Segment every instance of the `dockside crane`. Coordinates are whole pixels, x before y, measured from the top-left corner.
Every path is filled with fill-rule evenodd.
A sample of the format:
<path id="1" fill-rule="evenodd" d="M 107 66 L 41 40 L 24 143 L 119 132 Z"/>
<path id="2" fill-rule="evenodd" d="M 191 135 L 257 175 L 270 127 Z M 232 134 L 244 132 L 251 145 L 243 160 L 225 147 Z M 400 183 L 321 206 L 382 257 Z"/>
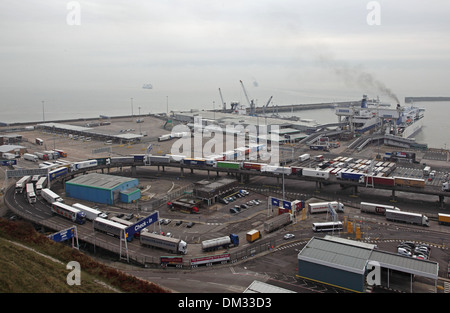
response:
<path id="1" fill-rule="evenodd" d="M 246 99 L 250 107 L 250 114 L 251 116 L 255 115 L 255 105 L 253 100 L 250 101 L 245 88 L 243 83 L 241 79 L 240 82 L 242 86 Z"/>
<path id="2" fill-rule="evenodd" d="M 266 109 L 269 105 L 273 97 L 272 95 L 267 102 L 266 105 L 263 106 L 263 114 L 267 113 L 265 111 Z"/>
<path id="3" fill-rule="evenodd" d="M 219 92 L 223 108 L 224 113 L 226 110 L 226 103 L 224 101 L 221 91 L 220 87 L 219 90 Z"/>

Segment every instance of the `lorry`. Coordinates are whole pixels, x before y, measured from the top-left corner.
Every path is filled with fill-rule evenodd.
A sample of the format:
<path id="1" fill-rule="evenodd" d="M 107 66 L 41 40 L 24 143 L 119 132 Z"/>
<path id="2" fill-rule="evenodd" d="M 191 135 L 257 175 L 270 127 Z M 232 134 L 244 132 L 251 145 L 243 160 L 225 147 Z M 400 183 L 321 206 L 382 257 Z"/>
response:
<path id="1" fill-rule="evenodd" d="M 425 180 L 423 179 L 412 178 L 398 177 L 394 177 L 395 181 L 395 185 L 398 186 L 416 187 L 423 188 L 425 187 Z"/>
<path id="2" fill-rule="evenodd" d="M 63 158 L 67 157 L 67 153 L 64 151 L 60 149 L 53 149 L 53 151 L 57 152 L 59 155 L 59 157 Z"/>
<path id="3" fill-rule="evenodd" d="M 407 212 L 387 209 L 385 215 L 387 220 L 388 220 L 396 222 L 400 222 L 418 225 L 421 226 L 429 226 L 429 224 L 428 217 L 422 214 L 418 213 Z"/>
<path id="4" fill-rule="evenodd" d="M 299 160 L 300 162 L 308 160 L 310 158 L 310 154 L 303 154 L 299 156 Z"/>
<path id="5" fill-rule="evenodd" d="M 55 193 L 51 190 L 47 188 L 45 188 L 41 190 L 41 195 L 44 200 L 51 204 L 54 202 L 63 202 L 63 200 L 59 195 Z"/>
<path id="6" fill-rule="evenodd" d="M 35 154 L 26 153 L 24 154 L 23 155 L 24 160 L 26 160 L 34 162 L 38 162 L 39 159 L 38 156 L 34 155 Z"/>
<path id="7" fill-rule="evenodd" d="M 272 165 L 266 165 L 261 168 L 261 172 L 271 172 L 278 175 L 278 174 L 282 174 L 289 175 L 292 173 L 292 169 L 289 167 L 278 166 Z"/>
<path id="8" fill-rule="evenodd" d="M 318 213 L 322 213 L 329 212 L 330 208 L 330 207 L 336 211 L 337 212 L 344 212 L 344 204 L 341 203 L 336 201 L 332 201 L 334 202 L 324 202 L 312 203 L 308 203 L 308 209 L 310 214 Z"/>
<path id="9" fill-rule="evenodd" d="M 36 194 L 34 190 L 34 184 L 32 183 L 27 183 L 26 186 L 26 191 L 27 199 L 29 203 L 29 204 L 36 203 Z"/>
<path id="10" fill-rule="evenodd" d="M 444 225 L 450 225 L 450 215 L 448 214 L 438 213 L 438 223 Z"/>
<path id="11" fill-rule="evenodd" d="M 105 218 L 106 220 L 107 216 L 105 213 L 90 207 L 84 205 L 79 203 L 76 203 L 72 205 L 73 207 L 82 211 L 85 213 L 87 219 L 91 221 L 98 217 Z"/>
<path id="12" fill-rule="evenodd" d="M 221 168 L 234 169 L 239 170 L 240 168 L 240 163 L 238 162 L 219 161 L 214 161 L 216 162 L 213 162 L 213 167 L 216 168 Z"/>
<path id="13" fill-rule="evenodd" d="M 302 176 L 320 178 L 324 178 L 322 179 L 328 180 L 330 176 L 330 172 L 328 171 L 321 170 L 310 168 L 303 168 L 302 171 Z"/>
<path id="14" fill-rule="evenodd" d="M 170 156 L 163 156 L 153 155 L 149 155 L 147 158 L 147 164 L 159 164 L 161 163 L 165 164 L 170 163 Z"/>
<path id="15" fill-rule="evenodd" d="M 395 182 L 395 179 L 392 177 L 372 176 L 364 175 L 360 177 L 359 182 L 360 183 L 370 185 L 377 185 L 390 186 L 394 186 Z"/>
<path id="16" fill-rule="evenodd" d="M 386 210 L 389 210 L 400 211 L 400 209 L 396 207 L 388 205 L 378 204 L 365 202 L 361 202 L 360 207 L 361 212 L 372 213 L 381 215 L 385 215 L 386 214 Z"/>
<path id="17" fill-rule="evenodd" d="M 76 162 L 72 163 L 71 167 L 71 171 L 75 171 L 86 168 L 99 166 L 97 160 L 93 159 L 95 160 L 91 160 Z M 134 157 L 133 160 L 134 162 Z"/>
<path id="18" fill-rule="evenodd" d="M 40 177 L 38 181 L 36 183 L 36 194 L 39 195 L 41 194 L 41 190 L 45 188 L 47 185 L 47 177 L 45 176 L 41 177 Z"/>
<path id="19" fill-rule="evenodd" d="M 140 243 L 145 246 L 153 247 L 163 249 L 175 254 L 187 254 L 187 244 L 184 240 L 169 237 L 157 234 L 142 231 L 140 235 Z"/>
<path id="20" fill-rule="evenodd" d="M 201 245 L 203 251 L 209 251 L 216 250 L 222 247 L 222 248 L 226 249 L 231 247 L 235 247 L 239 245 L 239 236 L 235 234 L 229 234 L 231 235 L 202 241 Z"/>
<path id="21" fill-rule="evenodd" d="M 361 173 L 353 173 L 345 171 L 341 171 L 336 174 L 336 178 L 344 180 L 358 181 L 359 183 L 360 178 L 365 174 Z"/>
<path id="22" fill-rule="evenodd" d="M 280 228 L 293 222 L 293 215 L 289 213 L 284 213 L 280 215 L 279 215 L 268 220 L 264 222 L 264 231 L 268 233 L 272 232 Z"/>
<path id="23" fill-rule="evenodd" d="M 172 139 L 172 135 L 170 134 L 166 134 L 164 135 L 160 135 L 162 136 L 158 137 L 158 140 L 159 142 L 164 141 L 170 140 Z"/>
<path id="24" fill-rule="evenodd" d="M 181 211 L 181 212 L 188 213 L 198 214 L 199 213 L 199 209 L 197 205 L 193 203 L 187 203 L 179 201 L 169 201 L 167 204 L 170 209 L 177 209 Z"/>
<path id="25" fill-rule="evenodd" d="M 32 177 L 30 176 L 23 176 L 23 177 L 19 179 L 16 183 L 15 188 L 15 193 L 22 193 L 24 189 L 25 189 L 27 184 L 30 182 Z"/>
<path id="26" fill-rule="evenodd" d="M 252 243 L 257 240 L 261 238 L 261 232 L 259 230 L 255 229 L 251 230 L 246 233 L 246 240 L 250 243 Z"/>
<path id="27" fill-rule="evenodd" d="M 61 176 L 68 174 L 68 168 L 66 167 L 59 167 L 57 168 L 52 170 L 48 172 L 48 176 L 50 181 L 51 181 Z"/>
<path id="28" fill-rule="evenodd" d="M 79 224 L 84 224 L 86 219 L 86 216 L 84 212 L 69 205 L 59 202 L 53 202 L 51 206 L 51 213 L 56 214 L 71 220 L 73 222 L 75 222 Z"/>
<path id="29" fill-rule="evenodd" d="M 121 238 L 121 236 L 125 235 L 125 232 L 128 226 L 109 220 L 99 217 L 98 217 L 93 220 L 93 226 L 95 231 L 101 232 L 106 234 L 117 238 Z M 132 241 L 133 238 L 130 236 L 125 239 L 128 241 Z"/>

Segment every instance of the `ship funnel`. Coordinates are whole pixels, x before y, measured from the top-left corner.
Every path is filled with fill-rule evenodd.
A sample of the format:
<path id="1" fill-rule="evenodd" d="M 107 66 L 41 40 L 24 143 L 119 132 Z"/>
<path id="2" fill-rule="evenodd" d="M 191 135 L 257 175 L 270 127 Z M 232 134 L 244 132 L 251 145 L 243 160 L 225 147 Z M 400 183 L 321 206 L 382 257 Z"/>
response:
<path id="1" fill-rule="evenodd" d="M 365 95 L 363 95 L 363 98 L 361 102 L 361 108 L 367 108 L 367 96 Z"/>

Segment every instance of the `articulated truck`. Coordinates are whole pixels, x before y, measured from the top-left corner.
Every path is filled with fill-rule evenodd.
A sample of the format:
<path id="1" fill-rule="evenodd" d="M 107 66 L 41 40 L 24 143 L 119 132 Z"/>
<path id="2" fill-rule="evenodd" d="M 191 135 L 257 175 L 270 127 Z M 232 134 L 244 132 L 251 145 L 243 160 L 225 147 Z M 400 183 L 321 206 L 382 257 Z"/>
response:
<path id="1" fill-rule="evenodd" d="M 187 244 L 184 240 L 169 237 L 148 232 L 142 231 L 140 235 L 140 243 L 145 246 L 153 247 L 163 249 L 175 254 L 187 254 Z"/>
<path id="2" fill-rule="evenodd" d="M 400 209 L 396 207 L 388 205 L 377 204 L 373 203 L 361 202 L 361 206 L 360 208 L 361 212 L 371 213 L 375 214 L 384 215 L 386 214 L 386 210 L 400 211 Z"/>
<path id="3" fill-rule="evenodd" d="M 401 211 L 391 210 L 387 209 L 385 215 L 386 215 L 386 219 L 392 221 L 396 222 L 400 222 L 418 225 L 421 226 L 429 226 L 429 224 L 428 217 L 422 214 L 418 213 L 414 213 Z"/>
<path id="4" fill-rule="evenodd" d="M 290 224 L 293 220 L 293 215 L 289 213 L 284 213 L 268 220 L 264 223 L 264 231 L 268 233 L 272 232 L 286 225 Z"/>
<path id="5" fill-rule="evenodd" d="M 344 206 L 343 204 L 339 202 L 334 201 L 332 202 L 327 202 L 309 203 L 308 205 L 308 209 L 310 214 L 328 212 L 330 206 L 337 212 L 344 212 Z"/>
<path id="6" fill-rule="evenodd" d="M 203 251 L 210 251 L 218 249 L 221 247 L 226 249 L 227 248 L 234 247 L 239 245 L 239 236 L 235 234 L 231 234 L 228 236 L 226 236 L 208 240 L 202 241 L 201 245 Z"/>

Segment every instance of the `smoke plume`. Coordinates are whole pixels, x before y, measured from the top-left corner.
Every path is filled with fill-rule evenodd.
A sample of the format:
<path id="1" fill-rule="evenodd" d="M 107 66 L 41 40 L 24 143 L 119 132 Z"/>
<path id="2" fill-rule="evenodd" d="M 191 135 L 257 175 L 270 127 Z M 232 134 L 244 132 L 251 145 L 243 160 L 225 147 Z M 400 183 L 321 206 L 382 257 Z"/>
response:
<path id="1" fill-rule="evenodd" d="M 347 85 L 358 86 L 366 90 L 370 90 L 381 93 L 396 101 L 396 103 L 400 103 L 400 102 L 396 94 L 382 82 L 377 79 L 370 73 L 357 66 L 351 66 L 337 61 L 330 57 L 329 57 L 320 54 L 319 59 L 321 65 L 326 67 L 333 71 L 338 77 L 342 78 Z"/>

